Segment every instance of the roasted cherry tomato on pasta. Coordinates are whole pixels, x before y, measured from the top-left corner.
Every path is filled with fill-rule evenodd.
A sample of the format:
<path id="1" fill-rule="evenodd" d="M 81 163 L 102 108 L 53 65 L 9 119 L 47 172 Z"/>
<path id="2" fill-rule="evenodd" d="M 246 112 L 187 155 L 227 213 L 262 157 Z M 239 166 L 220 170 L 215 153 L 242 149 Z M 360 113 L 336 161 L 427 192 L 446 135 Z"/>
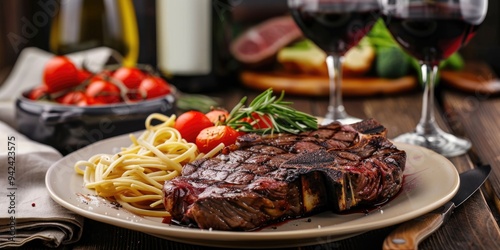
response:
<path id="1" fill-rule="evenodd" d="M 76 86 L 80 84 L 79 77 L 79 72 L 77 68 L 70 59 L 64 56 L 55 56 L 48 61 L 44 68 L 43 75 L 43 81 L 46 86 L 49 93 L 53 93 L 68 89 Z"/>
<path id="2" fill-rule="evenodd" d="M 221 109 L 214 109 L 205 114 L 212 122 L 215 125 L 223 124 L 224 123 L 228 120 L 229 116 L 229 112 L 225 110 Z"/>
<path id="3" fill-rule="evenodd" d="M 195 143 L 198 135 L 203 129 L 213 126 L 213 124 L 205 114 L 201 112 L 197 111 L 188 111 L 178 116 L 175 123 L 174 128 L 178 130 L 184 139 L 189 142 Z"/>
<path id="4" fill-rule="evenodd" d="M 220 126 L 214 126 L 206 128 L 201 131 L 196 138 L 196 144 L 200 152 L 205 153 L 209 152 L 220 144 L 222 143 L 226 146 L 232 145 L 236 143 L 236 139 L 242 134 L 229 126 L 222 125 Z"/>
<path id="5" fill-rule="evenodd" d="M 250 123 L 256 129 L 265 129 L 272 128 L 272 121 L 268 114 L 259 115 L 258 113 L 252 113 L 252 117 L 251 118 L 249 117 L 243 119 L 243 121 Z"/>

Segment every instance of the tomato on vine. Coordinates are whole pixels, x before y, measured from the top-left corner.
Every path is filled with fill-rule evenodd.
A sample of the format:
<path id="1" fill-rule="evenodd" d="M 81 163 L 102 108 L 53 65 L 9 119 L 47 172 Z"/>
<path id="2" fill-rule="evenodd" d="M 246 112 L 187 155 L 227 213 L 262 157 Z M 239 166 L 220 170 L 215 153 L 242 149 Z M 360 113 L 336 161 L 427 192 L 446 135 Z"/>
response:
<path id="1" fill-rule="evenodd" d="M 92 102 L 88 96 L 82 91 L 71 91 L 60 97 L 56 99 L 59 103 L 66 105 L 87 106 L 91 104 L 92 104 Z"/>
<path id="2" fill-rule="evenodd" d="M 82 83 L 93 76 L 94 75 L 90 72 L 84 69 L 79 69 L 78 72 L 78 80 L 81 84 Z"/>
<path id="3" fill-rule="evenodd" d="M 104 80 L 97 79 L 92 81 L 86 88 L 85 93 L 88 97 L 93 98 L 96 103 L 103 104 L 117 103 L 121 101 L 121 92 L 119 87 L 108 81 Z"/>
<path id="4" fill-rule="evenodd" d="M 112 77 L 116 79 L 121 81 L 127 88 L 132 89 L 136 89 L 140 87 L 141 82 L 146 76 L 140 69 L 133 67 L 120 67 L 120 68 L 113 72 Z"/>
<path id="5" fill-rule="evenodd" d="M 44 98 L 42 97 L 49 95 L 48 90 L 46 85 L 39 85 L 31 90 L 28 94 L 28 98 L 32 100 L 38 100 Z"/>
<path id="6" fill-rule="evenodd" d="M 76 86 L 80 84 L 79 77 L 79 72 L 77 67 L 73 63 L 70 59 L 64 56 L 55 56 L 49 60 L 45 66 L 43 73 L 43 82 L 47 89 L 48 93 L 53 93 L 68 89 Z"/>
<path id="7" fill-rule="evenodd" d="M 154 76 L 150 76 L 145 78 L 141 81 L 141 82 L 138 88 L 139 92 L 145 93 L 147 99 L 163 96 L 170 93 L 171 89 L 168 83 L 160 77 Z"/>

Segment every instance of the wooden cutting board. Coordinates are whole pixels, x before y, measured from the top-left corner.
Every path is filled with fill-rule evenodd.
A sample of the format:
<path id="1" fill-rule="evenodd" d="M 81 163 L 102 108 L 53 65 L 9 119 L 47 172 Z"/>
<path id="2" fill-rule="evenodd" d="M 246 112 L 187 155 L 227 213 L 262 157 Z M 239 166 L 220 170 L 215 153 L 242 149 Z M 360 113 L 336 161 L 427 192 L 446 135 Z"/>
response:
<path id="1" fill-rule="evenodd" d="M 323 76 L 317 76 L 293 74 L 282 72 L 270 72 L 248 71 L 243 71 L 240 76 L 243 84 L 250 88 L 261 90 L 265 90 L 272 87 L 274 91 L 280 92 L 284 89 L 287 94 L 317 96 L 329 96 L 329 82 L 327 77 Z M 374 77 L 347 77 L 343 79 L 342 86 L 342 91 L 344 96 L 360 96 L 387 95 L 405 92 L 412 90 L 418 85 L 416 77 L 412 76 L 405 76 L 405 77 L 394 79 L 386 79 Z"/>
<path id="2" fill-rule="evenodd" d="M 486 63 L 482 62 L 466 62 L 465 66 L 462 70 L 458 71 L 450 71 L 445 70 L 441 71 L 441 79 L 443 83 L 447 85 L 463 91 L 475 94 L 483 94 L 494 95 L 500 93 L 500 81 L 498 77 L 493 71 Z"/>

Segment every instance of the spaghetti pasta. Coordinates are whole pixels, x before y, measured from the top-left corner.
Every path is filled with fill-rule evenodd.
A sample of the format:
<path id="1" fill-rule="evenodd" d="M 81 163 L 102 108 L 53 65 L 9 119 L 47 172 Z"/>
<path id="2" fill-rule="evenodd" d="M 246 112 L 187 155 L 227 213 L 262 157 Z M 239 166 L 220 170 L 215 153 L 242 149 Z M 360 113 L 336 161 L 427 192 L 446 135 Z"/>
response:
<path id="1" fill-rule="evenodd" d="M 168 212 L 164 210 L 162 199 L 162 188 L 165 181 L 170 180 L 180 175 L 183 164 L 190 162 L 202 156 L 194 143 L 189 143 L 185 141 L 174 127 L 176 117 L 154 113 L 145 120 L 145 131 L 139 136 L 130 135 L 131 145 L 122 149 L 116 154 L 95 154 L 85 161 L 78 161 L 74 166 L 75 172 L 83 176 L 85 187 L 94 190 L 99 196 L 114 200 L 126 209 L 139 215 L 161 217 L 169 216 Z M 158 125 L 153 125 L 153 121 L 160 121 Z M 212 155 L 216 152 L 208 152 L 207 156 Z"/>

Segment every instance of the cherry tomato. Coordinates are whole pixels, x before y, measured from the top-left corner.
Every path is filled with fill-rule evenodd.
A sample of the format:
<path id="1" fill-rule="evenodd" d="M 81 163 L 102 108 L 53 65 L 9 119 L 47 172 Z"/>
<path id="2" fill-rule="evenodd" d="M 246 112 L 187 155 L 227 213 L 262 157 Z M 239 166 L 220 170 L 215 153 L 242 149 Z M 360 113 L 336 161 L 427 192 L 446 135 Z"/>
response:
<path id="1" fill-rule="evenodd" d="M 189 111 L 182 114 L 177 117 L 174 128 L 178 130 L 184 139 L 189 142 L 195 143 L 197 137 L 201 130 L 205 129 L 205 128 L 213 126 L 213 124 L 205 114 L 201 112 L 197 111 Z"/>
<path id="2" fill-rule="evenodd" d="M 218 125 L 218 123 L 222 123 L 226 121 L 229 117 L 229 112 L 225 110 L 219 109 L 214 109 L 205 114 L 211 121 L 213 124 Z"/>
<path id="3" fill-rule="evenodd" d="M 223 125 L 224 126 L 212 126 L 204 129 L 200 132 L 196 138 L 196 144 L 200 152 L 205 153 L 209 152 L 216 147 L 222 142 L 226 147 L 230 145 L 235 144 L 237 137 L 242 134 L 231 127 Z"/>
<path id="4" fill-rule="evenodd" d="M 143 79 L 138 87 L 139 91 L 146 93 L 146 98 L 150 99 L 153 98 L 163 96 L 170 93 L 171 91 L 170 85 L 164 80 L 160 77 L 153 76 L 149 76 L 144 79 Z"/>
<path id="5" fill-rule="evenodd" d="M 252 126 L 256 129 L 263 129 L 272 128 L 272 123 L 271 119 L 268 114 L 260 115 L 256 113 L 252 113 L 252 117 L 251 118 L 249 117 L 243 118 L 242 120 L 251 124 L 255 122 L 256 123 Z"/>
<path id="6" fill-rule="evenodd" d="M 85 93 L 89 97 L 94 98 L 94 104 L 104 104 L 117 103 L 121 101 L 121 95 L 120 90 L 117 86 L 110 82 L 105 80 L 99 80 L 99 79 L 91 82 L 87 87 Z"/>
<path id="7" fill-rule="evenodd" d="M 142 100 L 146 99 L 145 93 L 142 92 L 137 90 L 130 90 L 129 88 L 129 90 L 126 94 L 129 100 L 129 101 L 134 102 L 142 101 Z M 144 97 L 143 95 L 144 93 Z"/>
<path id="8" fill-rule="evenodd" d="M 92 73 L 86 70 L 82 69 L 81 69 L 79 70 L 78 71 L 78 79 L 79 83 L 83 83 L 85 80 L 89 79 L 92 75 Z"/>
<path id="9" fill-rule="evenodd" d="M 28 94 L 28 98 L 32 100 L 38 100 L 43 98 L 43 97 L 48 95 L 47 88 L 47 86 L 45 85 L 39 85 L 31 90 Z"/>
<path id="10" fill-rule="evenodd" d="M 82 91 L 71 91 L 61 97 L 56 99 L 59 103 L 67 105 L 87 106 L 88 106 L 90 101 L 88 96 Z"/>
<path id="11" fill-rule="evenodd" d="M 44 83 L 47 87 L 47 91 L 50 93 L 54 93 L 63 90 L 76 86 L 80 84 L 77 67 L 65 56 L 55 56 L 49 60 L 45 66 L 43 73 L 43 77 Z"/>
<path id="12" fill-rule="evenodd" d="M 112 74 L 112 77 L 117 79 L 121 81 L 127 88 L 132 89 L 137 89 L 141 83 L 141 82 L 146 76 L 140 69 L 132 67 L 122 67 L 118 69 Z"/>

